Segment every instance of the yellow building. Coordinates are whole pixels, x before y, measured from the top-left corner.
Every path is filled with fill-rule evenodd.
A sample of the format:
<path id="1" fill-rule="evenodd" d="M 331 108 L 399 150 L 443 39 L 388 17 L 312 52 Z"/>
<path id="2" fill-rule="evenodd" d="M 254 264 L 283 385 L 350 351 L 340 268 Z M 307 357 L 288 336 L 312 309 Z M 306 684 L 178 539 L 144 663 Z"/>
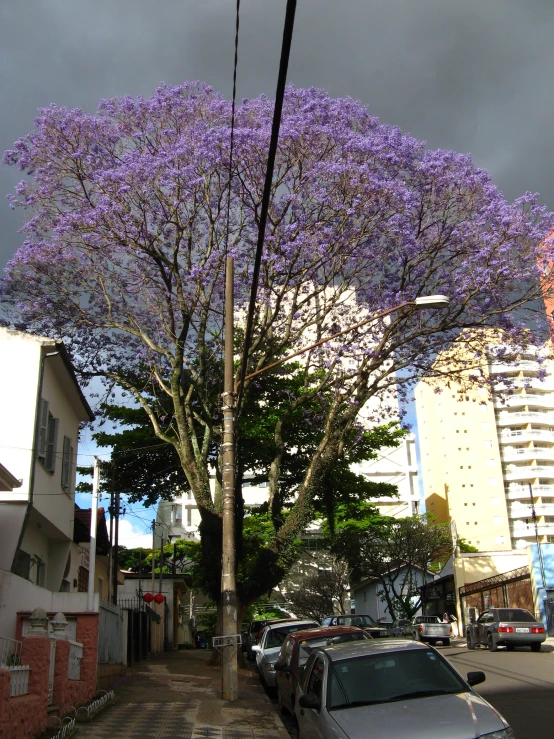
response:
<path id="1" fill-rule="evenodd" d="M 518 361 L 509 364 L 500 360 L 501 353 L 499 345 L 491 345 L 479 369 L 491 381 L 491 392 L 484 388 L 470 390 L 451 380 L 438 386 L 424 381 L 417 385 L 415 395 L 423 481 L 427 512 L 434 515 L 438 522 L 454 521 L 458 534 L 481 551 L 498 551 L 522 548 L 535 541 L 529 483 L 532 487 L 540 539 L 544 542 L 554 540 L 554 376 L 552 359 L 547 358 L 546 350 L 531 349 L 518 356 Z M 476 373 L 473 365 L 465 374 Z M 444 355 L 436 360 L 444 362 Z"/>

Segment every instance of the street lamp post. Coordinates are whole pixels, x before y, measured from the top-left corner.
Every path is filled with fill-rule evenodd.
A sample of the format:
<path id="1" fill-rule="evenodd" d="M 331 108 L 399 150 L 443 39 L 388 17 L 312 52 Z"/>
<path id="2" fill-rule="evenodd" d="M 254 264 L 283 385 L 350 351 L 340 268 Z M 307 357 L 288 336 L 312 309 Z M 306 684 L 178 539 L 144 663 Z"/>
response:
<path id="1" fill-rule="evenodd" d="M 228 257 L 226 261 L 225 296 L 224 390 L 222 396 L 223 426 L 223 440 L 221 446 L 223 489 L 222 522 L 222 572 L 221 587 L 222 617 L 222 637 L 216 642 L 222 652 L 222 696 L 224 700 L 234 701 L 238 699 L 237 649 L 239 628 L 236 592 L 235 529 L 235 418 L 236 408 L 235 399 L 241 382 L 234 383 L 234 272 L 233 257 Z M 442 295 L 420 297 L 395 306 L 301 349 L 246 376 L 244 380 L 249 380 L 306 352 L 403 308 L 411 306 L 417 309 L 444 308 L 449 305 L 449 297 Z"/>

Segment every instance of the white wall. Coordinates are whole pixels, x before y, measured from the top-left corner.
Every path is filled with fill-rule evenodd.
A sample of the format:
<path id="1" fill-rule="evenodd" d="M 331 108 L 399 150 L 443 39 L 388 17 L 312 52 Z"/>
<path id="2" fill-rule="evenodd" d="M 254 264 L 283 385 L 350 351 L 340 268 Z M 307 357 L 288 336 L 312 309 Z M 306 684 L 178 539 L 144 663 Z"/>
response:
<path id="1" fill-rule="evenodd" d="M 60 611 L 67 615 L 71 613 L 87 611 L 87 593 L 70 593 L 52 592 L 44 588 L 39 587 L 28 581 L 0 568 L 0 636 L 15 638 L 16 616 L 18 612 L 30 612 L 39 607 L 46 611 L 55 613 Z M 98 612 L 99 606 L 98 593 L 94 593 L 94 610 Z"/>

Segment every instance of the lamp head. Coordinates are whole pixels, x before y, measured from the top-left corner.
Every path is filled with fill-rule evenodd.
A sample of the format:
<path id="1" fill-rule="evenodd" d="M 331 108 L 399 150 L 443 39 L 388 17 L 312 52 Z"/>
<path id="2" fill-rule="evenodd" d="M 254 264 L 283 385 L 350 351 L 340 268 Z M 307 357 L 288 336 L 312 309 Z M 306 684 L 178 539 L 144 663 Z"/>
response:
<path id="1" fill-rule="evenodd" d="M 447 307 L 450 301 L 448 297 L 444 295 L 437 295 L 425 296 L 417 297 L 414 301 L 416 308 L 420 308 L 424 309 L 429 308 L 436 308 L 438 309 Z"/>

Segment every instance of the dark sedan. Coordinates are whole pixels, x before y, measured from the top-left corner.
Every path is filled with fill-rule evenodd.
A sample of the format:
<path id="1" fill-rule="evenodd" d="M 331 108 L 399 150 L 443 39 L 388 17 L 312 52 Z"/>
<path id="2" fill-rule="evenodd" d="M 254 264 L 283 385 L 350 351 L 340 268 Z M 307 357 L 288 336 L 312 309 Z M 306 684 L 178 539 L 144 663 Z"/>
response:
<path id="1" fill-rule="evenodd" d="M 304 630 L 289 634 L 285 640 L 274 668 L 276 672 L 276 684 L 280 709 L 294 714 L 294 704 L 297 685 L 310 654 L 316 648 L 354 641 L 370 640 L 372 638 L 366 632 L 356 627 L 348 626 L 332 626 Z"/>
<path id="2" fill-rule="evenodd" d="M 533 652 L 538 652 L 546 638 L 546 630 L 544 624 L 536 620 L 534 616 L 526 609 L 516 608 L 492 608 L 482 613 L 477 621 L 470 624 L 466 631 L 468 649 L 472 649 L 481 644 L 487 646 L 490 651 L 497 651 L 498 646 L 505 646 L 509 651 L 518 646 L 530 646 Z"/>
<path id="3" fill-rule="evenodd" d="M 389 630 L 386 626 L 378 624 L 371 616 L 364 614 L 348 614 L 346 615 L 340 615 L 325 617 L 322 622 L 322 626 L 355 626 L 365 630 L 374 638 L 389 637 Z"/>

